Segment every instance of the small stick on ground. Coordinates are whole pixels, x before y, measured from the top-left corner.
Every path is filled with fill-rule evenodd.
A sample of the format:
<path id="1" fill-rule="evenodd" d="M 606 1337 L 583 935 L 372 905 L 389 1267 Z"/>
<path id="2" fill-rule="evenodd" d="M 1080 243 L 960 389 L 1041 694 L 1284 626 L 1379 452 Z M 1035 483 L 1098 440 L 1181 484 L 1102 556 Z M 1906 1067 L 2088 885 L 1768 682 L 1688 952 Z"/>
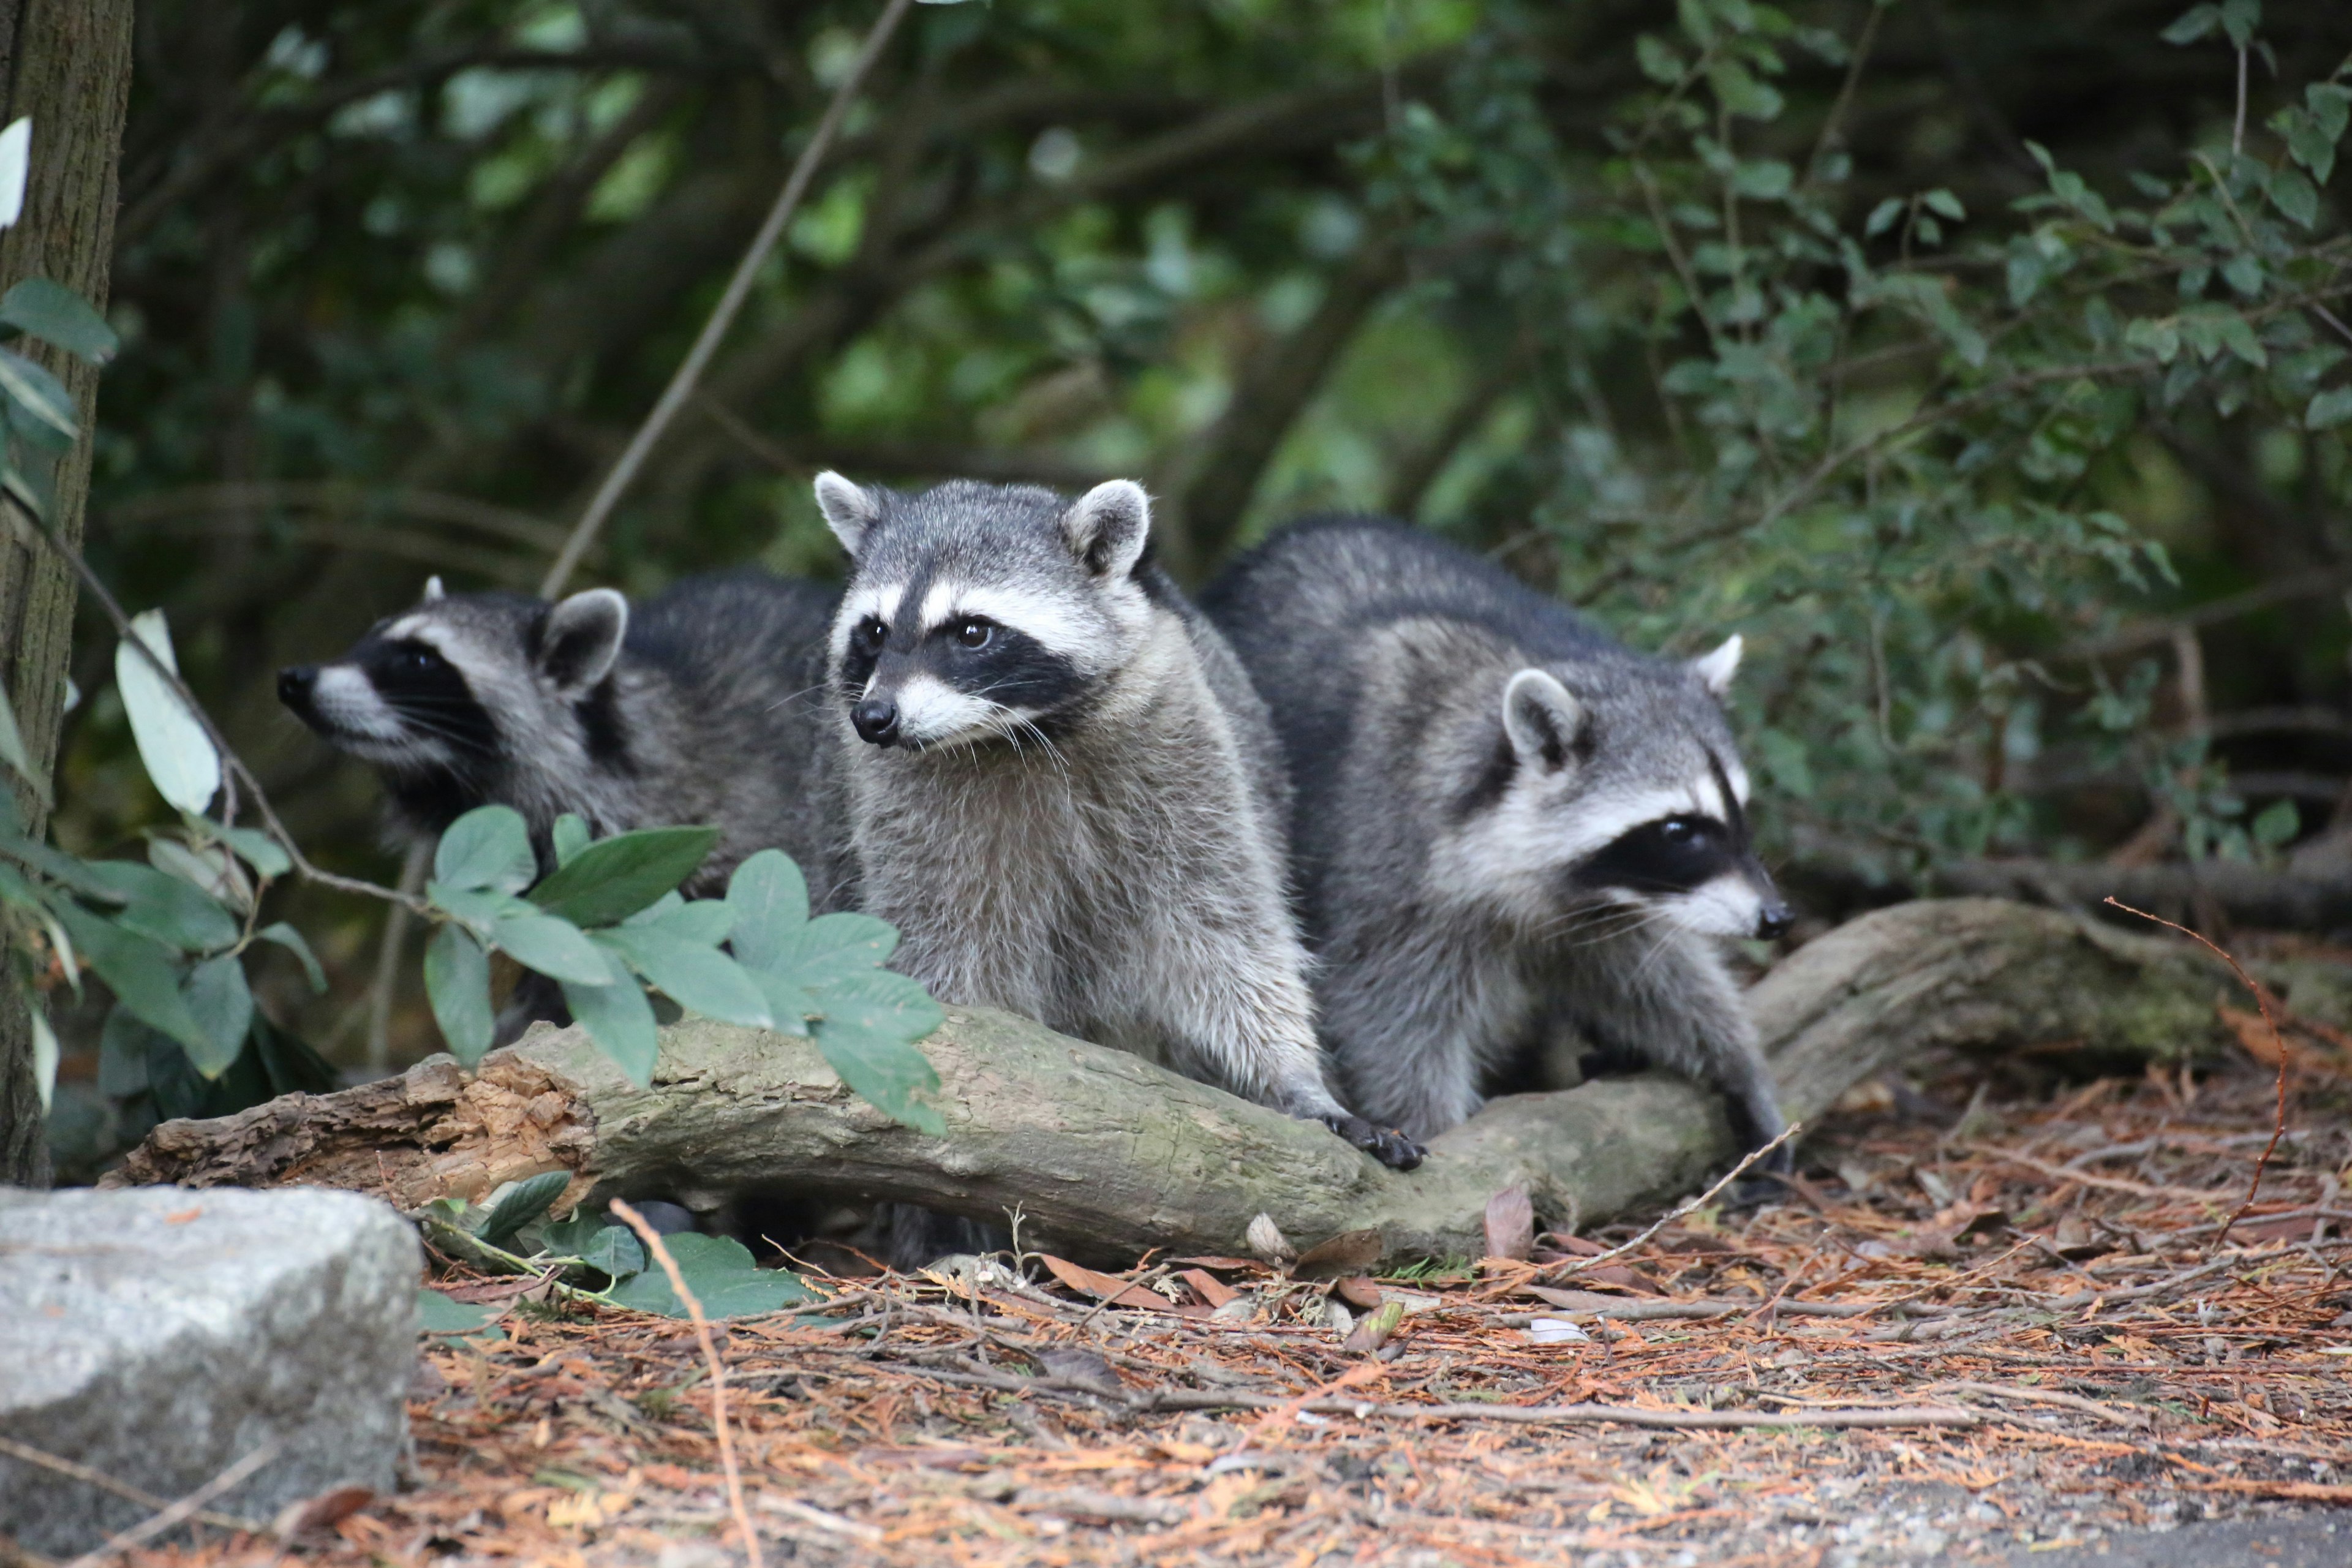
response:
<path id="1" fill-rule="evenodd" d="M 2258 1158 L 2246 1195 L 2215 1237 L 2214 1247 L 2224 1245 L 2231 1228 L 2245 1215 L 2256 1199 L 2269 1162 L 2285 1132 L 2287 1056 L 2284 1039 L 2272 1014 L 2264 989 L 2252 979 L 2232 955 L 2196 931 L 2126 904 L 2109 895 L 2105 903 L 2189 937 L 2222 960 L 2253 996 L 2265 1026 L 2270 1029 L 2277 1057 L 2274 1123 L 2272 1134 Z"/>
<path id="2" fill-rule="evenodd" d="M 236 1488 L 279 1454 L 283 1443 L 273 1439 L 246 1455 L 210 1481 L 140 1524 L 117 1533 L 93 1551 L 74 1560 L 68 1568 L 91 1568 L 202 1513 L 208 1502 Z"/>
<path id="3" fill-rule="evenodd" d="M 170 1500 L 120 1480 L 92 1468 L 47 1453 L 38 1448 L 0 1436 L 0 1454 L 63 1475 L 157 1511 L 172 1506 Z M 200 1510 L 189 1517 L 215 1528 L 259 1534 L 266 1527 L 237 1516 Z"/>
<path id="4" fill-rule="evenodd" d="M 1711 1203 L 1759 1161 L 1802 1133 L 1803 1122 L 1790 1124 L 1769 1142 L 1749 1152 L 1723 1177 L 1701 1194 L 1666 1214 L 1643 1231 L 1624 1243 L 1591 1257 L 1571 1258 L 1545 1267 L 1532 1278 L 1542 1279 L 1564 1279 L 1607 1262 L 1643 1246 L 1666 1226 Z"/>
<path id="5" fill-rule="evenodd" d="M 638 1236 L 663 1269 L 691 1321 L 710 1376 L 713 1422 L 731 1510 L 741 1532 L 749 1568 L 762 1568 L 759 1539 L 745 1501 L 726 1413 L 724 1363 L 719 1354 L 702 1306 L 685 1283 L 684 1276 L 656 1230 L 626 1201 L 613 1199 L 609 1211 L 628 1225 Z"/>

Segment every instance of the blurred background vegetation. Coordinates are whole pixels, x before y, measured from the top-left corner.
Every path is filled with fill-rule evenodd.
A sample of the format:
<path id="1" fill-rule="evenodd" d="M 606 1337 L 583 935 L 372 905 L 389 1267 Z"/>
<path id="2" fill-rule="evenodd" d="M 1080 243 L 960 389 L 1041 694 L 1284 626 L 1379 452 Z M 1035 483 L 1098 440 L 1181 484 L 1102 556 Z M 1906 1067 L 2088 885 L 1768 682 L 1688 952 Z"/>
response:
<path id="1" fill-rule="evenodd" d="M 2145 864 L 2220 856 L 2328 871 L 2352 753 L 2347 243 L 2335 166 L 2352 18 L 2338 0 L 2147 2 L 1549 0 L 1003 0 L 918 9 L 881 62 L 744 319 L 577 579 L 649 593 L 682 574 L 750 561 L 827 576 L 839 562 L 807 496 L 818 467 L 903 485 L 956 474 L 1069 486 L 1129 474 L 1152 488 L 1170 558 L 1194 583 L 1277 521 L 1318 508 L 1388 510 L 1488 552 L 1647 647 L 1697 652 L 1737 629 L 1750 647 L 1738 703 L 1771 858 L 1823 918 L 1990 857 Z M 184 668 L 320 863 L 390 881 L 372 775 L 318 745 L 274 700 L 274 668 L 333 654 L 439 572 L 455 586 L 533 587 L 569 521 L 679 359 L 876 13 L 872 5 L 777 0 L 152 0 L 142 5 L 110 312 L 125 347 L 103 383 L 88 548 L 129 605 L 168 608 Z M 56 832 L 79 852 L 120 852 L 164 811 L 142 775 L 108 673 L 114 638 L 84 606 Z M 334 983 L 314 1000 L 289 961 L 263 1005 L 341 1064 L 362 1063 L 382 906 L 284 889 Z M 404 1061 L 438 1046 L 410 965 L 379 1055 Z"/>

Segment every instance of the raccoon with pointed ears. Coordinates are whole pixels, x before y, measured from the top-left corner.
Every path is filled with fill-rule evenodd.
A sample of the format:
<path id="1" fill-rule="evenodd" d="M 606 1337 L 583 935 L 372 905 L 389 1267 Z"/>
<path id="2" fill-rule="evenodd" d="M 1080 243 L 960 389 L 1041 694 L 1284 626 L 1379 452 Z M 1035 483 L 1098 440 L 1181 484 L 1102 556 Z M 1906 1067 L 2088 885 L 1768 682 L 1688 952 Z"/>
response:
<path id="1" fill-rule="evenodd" d="M 1285 786 L 1265 710 L 1228 648 L 1150 557 L 1150 500 L 1134 482 L 1109 480 L 1071 502 L 1040 488 L 953 481 L 909 497 L 826 473 L 815 481 L 817 503 L 853 561 L 830 645 L 850 834 L 864 908 L 903 933 L 895 963 L 947 1002 L 1006 1007 L 1076 1036 L 1139 1054 L 1261 1103 L 1322 1122 L 1355 1145 L 1400 1168 L 1419 1163 L 1419 1148 L 1349 1113 L 1326 1085 L 1301 946 L 1285 898 Z"/>
<path id="2" fill-rule="evenodd" d="M 649 825 L 709 825 L 720 829 L 719 843 L 686 888 L 690 894 L 718 891 L 739 862 L 762 847 L 782 847 L 803 865 L 818 908 L 839 908 L 848 900 L 829 816 L 821 707 L 824 642 L 834 609 L 832 593 L 814 584 L 743 571 L 689 579 L 635 606 L 612 588 L 589 589 L 553 604 L 504 592 L 446 594 L 435 577 L 417 605 L 380 622 L 339 660 L 279 672 L 282 702 L 329 743 L 373 765 L 387 788 L 396 837 L 430 841 L 464 812 L 488 803 L 509 805 L 524 816 L 544 866 L 552 866 L 549 834 L 559 814 L 577 814 L 597 837 Z"/>
<path id="3" fill-rule="evenodd" d="M 1748 1148 L 1769 1142 L 1785 1125 L 1752 1023 L 1717 947 L 1723 938 L 1776 936 L 1790 914 L 1748 842 L 1748 784 L 1720 705 L 1741 655 L 1738 637 L 1687 663 L 1635 653 L 1486 562 L 1397 523 L 1334 518 L 1294 525 L 1236 563 L 1202 597 L 1271 710 L 1296 790 L 1295 867 L 1324 1028 L 1352 1103 L 1367 1116 L 1424 1140 L 1466 1119 L 1563 1025 L 1608 1059 L 1660 1065 L 1723 1091 Z"/>

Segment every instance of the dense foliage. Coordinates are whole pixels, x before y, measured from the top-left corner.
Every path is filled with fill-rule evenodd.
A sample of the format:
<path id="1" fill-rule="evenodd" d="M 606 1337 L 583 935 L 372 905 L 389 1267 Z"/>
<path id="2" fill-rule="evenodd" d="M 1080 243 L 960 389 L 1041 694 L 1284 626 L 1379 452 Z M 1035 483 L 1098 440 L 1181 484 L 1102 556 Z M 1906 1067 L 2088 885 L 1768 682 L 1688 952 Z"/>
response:
<path id="1" fill-rule="evenodd" d="M 2352 25 L 2323 0 L 2050 8 L 2016 0 L 1538 5 L 1511 0 L 1227 0 L 1178 6 L 1001 0 L 913 14 L 699 396 L 627 500 L 586 573 L 635 592 L 715 563 L 835 571 L 805 482 L 820 464 L 898 483 L 956 472 L 1073 485 L 1123 472 L 1153 488 L 1171 558 L 1196 579 L 1274 521 L 1311 507 L 1386 507 L 1497 555 L 1644 646 L 1695 651 L 1738 629 L 1752 650 L 1738 700 L 1775 856 L 1850 879 L 1913 877 L 1954 856 L 2271 855 L 2324 827 L 2346 772 L 2346 430 L 2352 430 L 2341 179 Z M 167 606 L 184 667 L 322 862 L 390 879 L 365 771 L 333 759 L 275 709 L 268 671 L 334 651 L 440 570 L 456 584 L 530 587 L 591 485 L 675 365 L 877 7 L 715 0 L 161 0 L 143 8 L 112 318 L 125 346 L 106 384 L 91 554 L 131 605 Z M 160 819 L 109 675 L 113 634 L 90 620 L 58 833 L 72 848 L 110 848 Z M 380 909 L 293 893 L 333 984 L 313 1004 L 289 958 L 263 1001 L 335 1057 L 357 1049 Z M 395 1019 L 399 1050 L 434 1043 L 420 990 Z"/>

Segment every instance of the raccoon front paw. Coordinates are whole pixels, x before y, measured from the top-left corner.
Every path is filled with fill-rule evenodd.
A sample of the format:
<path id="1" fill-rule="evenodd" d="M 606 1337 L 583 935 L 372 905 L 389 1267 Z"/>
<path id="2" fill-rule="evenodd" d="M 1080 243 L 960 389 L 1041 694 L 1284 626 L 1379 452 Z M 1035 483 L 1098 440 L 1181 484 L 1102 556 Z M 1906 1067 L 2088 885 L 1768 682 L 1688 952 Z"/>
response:
<path id="1" fill-rule="evenodd" d="M 1411 1171 L 1425 1159 L 1426 1150 L 1400 1131 L 1381 1129 L 1361 1118 L 1343 1113 L 1325 1114 L 1318 1119 L 1336 1134 L 1394 1169 Z"/>

